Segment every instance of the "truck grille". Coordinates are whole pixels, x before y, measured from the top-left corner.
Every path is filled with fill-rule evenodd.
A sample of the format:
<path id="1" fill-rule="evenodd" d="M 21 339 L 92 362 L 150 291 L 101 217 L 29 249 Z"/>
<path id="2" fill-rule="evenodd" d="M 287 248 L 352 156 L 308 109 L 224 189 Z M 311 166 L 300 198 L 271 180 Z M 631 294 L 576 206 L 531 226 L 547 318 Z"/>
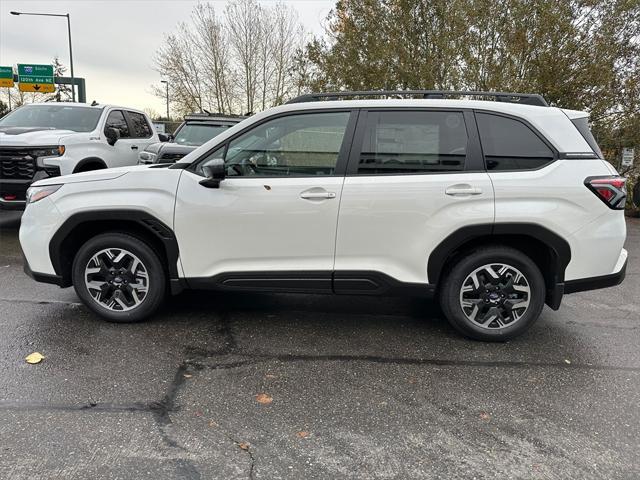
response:
<path id="1" fill-rule="evenodd" d="M 24 150 L 0 149 L 0 178 L 5 179 L 32 179 L 36 170 L 36 166 L 35 159 L 29 155 L 29 152 Z"/>
<path id="2" fill-rule="evenodd" d="M 185 153 L 165 153 L 161 155 L 161 160 L 165 160 L 176 161 L 180 159 L 186 155 Z"/>

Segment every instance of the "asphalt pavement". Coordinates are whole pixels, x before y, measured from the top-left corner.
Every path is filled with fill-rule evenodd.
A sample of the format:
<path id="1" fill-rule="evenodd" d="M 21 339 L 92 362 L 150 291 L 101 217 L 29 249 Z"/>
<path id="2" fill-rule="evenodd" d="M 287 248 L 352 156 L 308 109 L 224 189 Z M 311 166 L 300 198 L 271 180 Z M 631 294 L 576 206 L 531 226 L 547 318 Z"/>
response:
<path id="1" fill-rule="evenodd" d="M 525 336 L 501 345 L 464 340 L 447 324 L 433 303 L 423 299 L 296 295 L 186 293 L 169 300 L 161 313 L 147 323 L 124 325 L 105 323 L 80 304 L 73 290 L 35 283 L 24 274 L 17 237 L 19 214 L 0 211 L 0 479 L 280 479 L 412 479 L 416 478 L 531 479 L 640 478 L 640 220 L 628 220 L 630 258 L 626 281 L 618 287 L 566 296 L 558 313 L 546 308 L 537 324 Z M 24 358 L 36 350 L 46 357 L 39 365 L 29 365 Z"/>

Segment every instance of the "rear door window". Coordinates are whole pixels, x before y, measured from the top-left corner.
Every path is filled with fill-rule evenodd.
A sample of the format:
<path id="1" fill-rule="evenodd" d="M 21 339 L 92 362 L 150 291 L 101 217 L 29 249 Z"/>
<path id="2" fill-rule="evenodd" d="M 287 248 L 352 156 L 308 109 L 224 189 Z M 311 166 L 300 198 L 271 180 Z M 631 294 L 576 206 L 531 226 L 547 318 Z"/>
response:
<path id="1" fill-rule="evenodd" d="M 376 174 L 404 174 L 448 172 L 462 171 L 465 167 L 468 137 L 462 112 L 426 111 L 368 111 L 366 117 L 364 135 L 360 152 L 357 171 L 359 175 Z"/>
<path id="2" fill-rule="evenodd" d="M 132 138 L 148 138 L 152 136 L 152 131 L 146 119 L 145 115 L 137 112 L 127 111 L 128 116 L 132 127 L 133 133 Z"/>
<path id="3" fill-rule="evenodd" d="M 537 169 L 555 160 L 555 153 L 535 132 L 524 123 L 514 119 L 498 115 L 483 113 L 476 113 L 476 117 L 487 169 L 492 171 L 509 170 Z"/>

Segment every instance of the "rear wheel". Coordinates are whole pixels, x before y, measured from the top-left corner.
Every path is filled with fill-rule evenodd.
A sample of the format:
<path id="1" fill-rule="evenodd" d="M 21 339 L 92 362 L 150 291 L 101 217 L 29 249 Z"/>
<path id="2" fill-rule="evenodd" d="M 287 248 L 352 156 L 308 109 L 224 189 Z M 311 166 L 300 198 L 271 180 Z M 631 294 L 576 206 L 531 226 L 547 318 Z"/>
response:
<path id="1" fill-rule="evenodd" d="M 155 312 L 162 302 L 164 296 L 166 279 L 162 264 L 153 249 L 142 240 L 123 233 L 106 233 L 95 237 L 84 244 L 75 257 L 72 269 L 72 280 L 77 294 L 91 310 L 109 320 L 116 322 L 134 322 L 142 320 Z"/>
<path id="2" fill-rule="evenodd" d="M 509 247 L 485 247 L 469 253 L 453 266 L 444 281 L 440 293 L 440 302 L 445 315 L 454 328 L 470 338 L 487 341 L 503 341 L 516 337 L 528 329 L 538 318 L 544 305 L 545 293 L 545 282 L 539 269 L 531 259 L 521 252 Z"/>

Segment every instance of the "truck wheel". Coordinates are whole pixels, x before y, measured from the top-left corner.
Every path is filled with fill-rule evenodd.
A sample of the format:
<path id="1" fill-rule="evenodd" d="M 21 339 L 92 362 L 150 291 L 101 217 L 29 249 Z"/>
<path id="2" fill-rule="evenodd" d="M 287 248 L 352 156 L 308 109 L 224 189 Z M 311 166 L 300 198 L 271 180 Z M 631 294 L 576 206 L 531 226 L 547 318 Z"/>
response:
<path id="1" fill-rule="evenodd" d="M 545 295 L 545 282 L 540 270 L 530 258 L 518 250 L 508 247 L 495 246 L 481 248 L 469 253 L 452 266 L 444 281 L 440 290 L 440 303 L 444 313 L 451 325 L 464 335 L 474 339 L 486 341 L 506 341 L 523 333 L 538 319 L 544 305 Z"/>
<path id="2" fill-rule="evenodd" d="M 77 294 L 88 308 L 109 321 L 118 322 L 136 322 L 144 319 L 156 311 L 163 301 L 166 285 L 166 276 L 158 256 L 151 247 L 142 240 L 124 233 L 106 233 L 97 236 L 86 242 L 80 249 L 74 259 L 72 270 L 72 281 Z"/>

